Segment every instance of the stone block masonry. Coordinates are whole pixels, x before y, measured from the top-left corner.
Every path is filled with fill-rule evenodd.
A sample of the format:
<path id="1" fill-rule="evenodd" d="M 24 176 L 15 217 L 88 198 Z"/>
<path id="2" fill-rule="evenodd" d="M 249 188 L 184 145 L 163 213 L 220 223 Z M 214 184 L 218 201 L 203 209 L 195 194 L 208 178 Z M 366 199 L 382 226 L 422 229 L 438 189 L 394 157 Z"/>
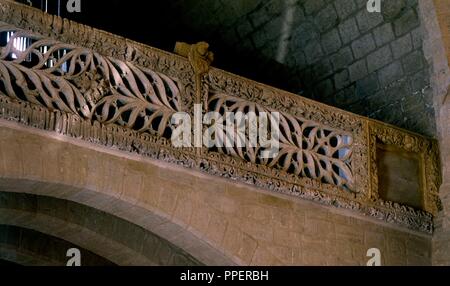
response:
<path id="1" fill-rule="evenodd" d="M 436 136 L 433 102 L 430 85 L 429 65 L 425 59 L 422 45 L 423 31 L 417 0 L 396 0 L 382 1 L 382 13 L 369 13 L 366 8 L 367 0 L 253 0 L 251 1 L 214 1 L 214 12 L 206 4 L 199 9 L 194 10 L 186 5 L 179 4 L 187 11 L 185 19 L 196 32 L 202 33 L 211 42 L 224 47 L 223 52 L 237 56 L 225 68 L 232 71 L 288 90 L 355 113 L 377 119 L 420 133 L 431 136 Z M 206 16 L 213 25 L 204 25 L 203 20 Z M 286 45 L 285 54 L 280 55 L 281 45 Z M 249 57 L 257 58 L 249 67 Z M 231 2 L 246 2 L 238 5 Z"/>
<path id="2" fill-rule="evenodd" d="M 433 259 L 433 265 L 450 265 L 450 185 L 449 181 L 450 175 L 450 150 L 448 143 L 450 139 L 450 124 L 448 91 L 450 80 L 450 70 L 448 65 L 450 57 L 449 24 L 450 6 L 448 1 L 442 0 L 419 0 L 420 11 L 420 15 L 426 31 L 424 35 L 424 50 L 426 58 L 431 67 L 431 82 L 436 109 L 437 126 L 440 144 L 440 152 L 441 156 L 443 181 L 440 190 L 440 196 L 442 201 L 443 209 L 439 215 L 435 219 L 435 226 L 436 230 L 433 237 L 432 255 Z M 413 65 L 412 61 L 416 61 L 414 56 L 406 63 Z"/>

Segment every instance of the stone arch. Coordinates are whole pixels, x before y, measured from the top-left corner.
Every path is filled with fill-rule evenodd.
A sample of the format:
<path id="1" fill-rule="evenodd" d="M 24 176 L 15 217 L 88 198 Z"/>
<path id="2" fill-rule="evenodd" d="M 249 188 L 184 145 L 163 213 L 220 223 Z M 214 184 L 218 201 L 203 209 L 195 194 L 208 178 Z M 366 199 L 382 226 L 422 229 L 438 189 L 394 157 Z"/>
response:
<path id="1" fill-rule="evenodd" d="M 116 265 L 108 260 L 95 254 L 90 251 L 73 244 L 65 240 L 40 232 L 28 228 L 24 228 L 13 225 L 8 225 L 0 224 L 0 260 L 15 264 L 16 265 L 33 266 L 37 265 L 42 266 L 62 266 L 67 264 L 69 257 L 66 257 L 67 249 L 76 248 L 80 251 L 82 259 L 82 265 L 87 266 L 99 266 L 97 265 L 109 266 Z"/>
<path id="2" fill-rule="evenodd" d="M 82 249 L 88 254 L 87 265 L 107 264 L 128 265 L 197 265 L 234 264 L 216 250 L 176 224 L 143 208 L 134 206 L 118 199 L 90 191 L 59 184 L 18 179 L 8 179 L 2 178 L 0 184 L 0 227 L 7 227 L 28 235 L 37 234 L 37 238 L 47 238 L 50 245 L 56 245 L 51 241 L 57 241 L 66 245 Z M 22 258 L 11 262 L 35 261 L 45 265 L 61 264 L 64 260 L 46 259 L 45 253 L 36 254 L 35 258 L 28 252 L 23 252 L 19 246 L 14 253 L 17 257 Z M 0 258 L 11 257 L 13 249 L 0 247 Z M 7 241 L 10 232 L 6 231 L 2 233 L 3 241 Z M 66 255 L 60 251 L 59 255 Z M 64 195 L 59 191 L 63 190 Z"/>
<path id="3" fill-rule="evenodd" d="M 2 122 L 0 129 L 0 196 L 3 200 L 0 209 L 0 224 L 8 225 L 40 232 L 48 236 L 55 237 L 86 249 L 115 264 L 138 265 L 235 265 L 234 261 L 183 225 L 183 221 L 174 217 L 163 204 L 173 204 L 170 198 L 160 198 L 163 183 L 158 185 L 158 167 L 134 155 L 132 160 L 125 154 L 92 144 L 87 144 L 53 133 L 22 127 L 14 123 Z M 161 201 L 161 208 L 151 204 L 153 200 Z M 157 255 L 153 256 L 152 246 L 158 245 Z M 116 232 L 112 229 L 101 231 L 101 227 L 107 228 L 116 227 Z M 67 232 L 60 230 L 61 226 L 68 227 Z M 69 221 L 78 215 L 79 221 Z M 126 233 L 127 237 L 120 237 L 121 232 Z M 149 245 L 149 249 L 141 249 L 145 245 Z M 145 194 L 140 193 L 144 187 Z"/>
<path id="4" fill-rule="evenodd" d="M 0 184 L 0 224 L 26 229 L 59 239 L 84 249 L 106 260 L 118 265 L 230 265 L 235 264 L 218 251 L 189 232 L 171 221 L 141 207 L 135 206 L 125 201 L 99 193 L 66 185 L 18 179 L 8 179 L 2 178 Z"/>

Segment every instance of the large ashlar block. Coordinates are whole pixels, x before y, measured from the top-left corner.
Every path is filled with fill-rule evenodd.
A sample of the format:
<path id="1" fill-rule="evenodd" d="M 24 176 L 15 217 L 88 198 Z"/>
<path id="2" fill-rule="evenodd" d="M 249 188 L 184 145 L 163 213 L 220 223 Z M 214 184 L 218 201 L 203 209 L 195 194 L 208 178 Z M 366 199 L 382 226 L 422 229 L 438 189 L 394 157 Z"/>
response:
<path id="1" fill-rule="evenodd" d="M 39 155 L 41 151 L 41 145 L 36 142 L 27 142 L 22 145 L 23 162 L 24 172 L 29 174 L 30 178 L 41 178 L 43 174 L 43 158 Z"/>
<path id="2" fill-rule="evenodd" d="M 228 250 L 245 264 L 249 264 L 254 254 L 257 247 L 258 243 L 255 239 L 242 231 L 236 227 L 230 225 L 227 229 L 225 235 L 223 243 L 223 248 Z"/>
<path id="3" fill-rule="evenodd" d="M 177 222 L 179 224 L 184 226 L 185 225 L 189 225 L 190 223 L 194 207 L 194 203 L 189 197 L 189 195 L 184 194 L 180 194 L 177 199 L 177 201 L 175 211 L 173 215 L 173 220 Z"/>
<path id="4" fill-rule="evenodd" d="M 125 172 L 124 180 L 123 184 L 123 188 L 121 196 L 123 199 L 128 200 L 135 203 L 138 203 L 142 186 L 143 176 L 143 172 L 137 168 L 131 168 L 136 164 L 128 164 L 128 167 Z"/>

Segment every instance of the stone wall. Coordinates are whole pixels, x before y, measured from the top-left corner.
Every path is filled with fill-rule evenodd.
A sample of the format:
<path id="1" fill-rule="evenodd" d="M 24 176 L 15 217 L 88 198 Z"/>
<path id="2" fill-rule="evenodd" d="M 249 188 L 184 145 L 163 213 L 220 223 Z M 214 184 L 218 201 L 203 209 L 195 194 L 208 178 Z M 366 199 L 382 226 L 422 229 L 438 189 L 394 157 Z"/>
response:
<path id="1" fill-rule="evenodd" d="M 368 13 L 366 9 L 367 0 L 281 0 L 219 1 L 193 1 L 180 1 L 173 7 L 184 24 L 185 29 L 192 29 L 191 35 L 199 35 L 211 42 L 217 53 L 217 65 L 233 72 L 244 75 L 359 114 L 380 120 L 427 135 L 435 135 L 433 103 L 427 62 L 424 57 L 422 45 L 423 33 L 416 0 L 395 0 L 383 1 L 381 13 Z"/>
<path id="2" fill-rule="evenodd" d="M 448 1 L 442 0 L 420 0 L 420 6 L 421 18 L 425 28 L 424 45 L 424 49 L 427 60 L 430 64 L 431 82 L 436 113 L 436 118 L 441 157 L 443 182 L 440 191 L 440 196 L 442 201 L 443 209 L 439 216 L 435 219 L 436 225 L 436 231 L 433 240 L 433 264 L 438 265 L 450 265 L 450 164 L 449 166 L 450 152 L 449 144 L 450 138 L 450 103 L 449 99 L 450 71 L 448 61 L 450 54 L 450 37 L 449 39 L 450 23 L 449 19 L 450 13 L 450 6 Z"/>
<path id="3" fill-rule="evenodd" d="M 0 177 L 12 179 L 23 179 L 60 184 L 66 188 L 17 188 L 17 183 L 1 187 L 3 191 L 13 190 L 26 193 L 47 192 L 38 194 L 70 200 L 80 203 L 108 206 L 111 214 L 118 215 L 117 204 L 88 194 L 99 193 L 133 205 L 125 211 L 132 212 L 137 208 L 143 208 L 179 226 L 171 230 L 165 239 L 188 251 L 200 250 L 192 246 L 193 240 L 180 237 L 182 231 L 188 232 L 241 265 L 364 265 L 368 262 L 367 249 L 376 247 L 381 250 L 383 265 L 431 265 L 431 237 L 367 218 L 342 210 L 323 206 L 288 196 L 279 195 L 240 183 L 214 177 L 176 166 L 150 160 L 138 155 L 132 155 L 65 137 L 1 121 L 0 136 Z M 136 224 L 149 224 L 149 216 L 141 216 L 132 220 Z M 166 224 L 152 229 L 169 230 Z M 206 255 L 211 255 L 211 251 L 199 251 Z M 72 194 L 73 187 L 79 189 Z M 109 229 L 108 224 L 101 229 Z"/>

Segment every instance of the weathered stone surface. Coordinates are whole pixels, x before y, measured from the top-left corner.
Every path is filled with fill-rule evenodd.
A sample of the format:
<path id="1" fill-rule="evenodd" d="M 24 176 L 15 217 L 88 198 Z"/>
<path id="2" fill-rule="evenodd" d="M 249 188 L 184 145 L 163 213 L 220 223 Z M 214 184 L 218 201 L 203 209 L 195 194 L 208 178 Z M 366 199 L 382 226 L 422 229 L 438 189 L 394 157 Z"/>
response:
<path id="1" fill-rule="evenodd" d="M 386 105 L 380 110 L 371 110 L 368 106 L 364 108 L 342 104 L 337 99 L 349 85 L 346 79 L 341 83 L 334 82 L 337 74 L 342 73 L 342 69 L 350 69 L 350 85 L 388 65 L 396 59 L 402 61 L 403 72 L 399 79 L 413 81 L 414 74 L 421 71 L 429 78 L 429 70 L 420 60 L 417 65 L 412 65 L 412 56 L 408 57 L 412 52 L 418 59 L 423 52 L 422 40 L 424 36 L 418 8 L 418 1 L 406 1 L 402 0 L 382 1 L 382 13 L 368 13 L 366 9 L 367 0 L 335 0 L 329 1 L 299 0 L 285 5 L 283 13 L 264 19 L 264 23 L 278 19 L 288 14 L 288 7 L 296 7 L 290 11 L 293 16 L 288 42 L 289 50 L 284 59 L 283 65 L 288 67 L 287 75 L 280 80 L 275 80 L 272 76 L 264 77 L 274 81 L 267 82 L 301 93 L 305 96 L 321 100 L 325 103 L 367 116 L 375 117 L 379 119 L 413 131 L 432 136 L 436 134 L 435 124 L 432 123 L 434 116 L 424 105 L 421 112 L 425 117 L 414 116 L 409 109 L 401 110 L 390 110 L 387 106 L 395 106 L 396 102 Z M 265 47 L 271 46 L 269 53 L 252 48 L 250 52 L 255 55 L 262 54 L 267 60 L 274 59 L 277 48 L 281 30 L 273 29 L 270 36 L 256 24 L 253 28 L 246 24 L 248 18 L 264 10 L 265 5 L 254 5 L 255 9 L 245 17 L 225 20 L 219 24 L 235 26 L 239 30 L 245 29 L 241 34 L 259 38 L 258 42 L 265 43 Z M 378 91 L 373 89 L 371 94 L 366 94 L 368 100 L 379 93 L 393 81 L 382 77 Z M 324 88 L 324 81 L 328 76 L 339 88 L 333 90 L 333 95 L 329 95 L 330 87 Z M 333 70 L 317 67 L 327 61 L 333 63 Z M 362 100 L 357 93 L 352 94 L 347 91 L 347 96 L 354 97 L 350 101 Z M 201 26 L 200 20 L 185 19 L 192 25 Z M 369 70 L 366 74 L 360 61 L 364 59 Z M 363 69 L 361 75 L 355 76 L 356 67 Z M 413 93 L 403 94 L 403 98 L 414 97 Z M 236 71 L 245 70 L 236 64 Z M 417 81 L 414 86 L 422 85 L 423 81 Z M 317 90 L 323 90 L 325 94 L 317 94 Z M 427 101 L 426 105 L 432 105 L 432 101 Z M 423 85 L 418 89 L 424 89 L 427 85 Z M 259 0 L 253 0 L 252 3 L 259 3 Z"/>
<path id="2" fill-rule="evenodd" d="M 65 152 L 70 156 L 79 157 L 89 153 L 88 158 L 111 162 L 111 168 L 124 167 L 123 173 L 133 173 L 134 178 L 144 178 L 140 184 L 122 178 L 120 188 L 121 197 L 134 204 L 135 208 L 119 208 L 120 204 L 103 201 L 95 195 L 96 191 L 109 196 L 114 196 L 114 189 L 91 186 L 89 191 L 82 183 L 70 192 L 67 186 L 75 183 L 66 175 L 58 188 L 66 188 L 66 192 L 60 193 L 48 188 L 22 189 L 35 196 L 55 196 L 39 202 L 39 211 L 52 216 L 63 216 L 69 210 L 74 214 L 67 219 L 89 228 L 92 232 L 107 236 L 145 255 L 151 255 L 158 263 L 172 265 L 187 264 L 188 255 L 182 255 L 172 246 L 162 243 L 139 227 L 123 223 L 111 225 L 108 215 L 116 215 L 149 227 L 173 243 L 181 244 L 187 253 L 195 254 L 214 255 L 211 251 L 195 245 L 195 241 L 181 240 L 177 237 L 187 230 L 193 233 L 201 242 L 210 244 L 224 255 L 232 258 L 235 263 L 246 265 L 365 265 L 367 248 L 380 247 L 384 265 L 400 264 L 405 265 L 430 264 L 430 237 L 404 230 L 394 230 L 390 226 L 308 202 L 260 191 L 256 188 L 222 179 L 218 179 L 195 172 L 159 164 L 135 155 L 124 156 L 121 152 L 97 148 L 71 140 L 50 138 L 43 135 L 2 127 L 0 131 L 3 146 L 20 146 L 25 142 L 38 142 L 36 147 L 53 146 L 52 152 Z M 166 207 L 160 197 L 173 192 L 175 204 L 196 206 L 184 213 L 191 219 L 177 220 L 177 211 Z M 15 196 L 0 194 L 0 203 L 9 208 L 16 208 L 28 200 L 11 200 Z M 8 167 L 26 160 L 26 154 L 19 154 L 14 162 L 1 155 L 1 165 Z M 53 182 L 26 171 L 16 177 L 22 179 L 31 178 L 44 181 L 42 187 Z M 138 209 L 160 214 L 163 219 L 151 222 Z M 91 169 L 90 175 L 103 182 L 109 180 L 100 169 Z M 104 216 L 97 210 L 83 211 L 82 203 L 102 210 Z M 124 261 L 126 253 L 113 255 L 114 261 Z M 184 226 L 172 227 L 163 220 L 179 222 Z M 0 179 L 0 186 L 9 186 L 8 179 Z M 85 162 L 73 161 L 74 167 L 79 168 Z M 71 173 L 72 169 L 64 169 L 58 176 Z M 30 210 L 34 204 L 21 207 L 23 211 Z M 36 159 L 44 158 L 45 153 L 38 153 Z M 178 178 L 169 184 L 166 178 Z M 61 200 L 75 201 L 61 205 Z M 83 203 L 82 194 L 90 198 Z M 144 262 L 136 258 L 131 264 Z M 94 236 L 84 236 L 94 242 Z M 144 194 L 148 199 L 140 200 Z M 9 176 L 2 172 L 1 177 Z M 103 246 L 98 244 L 98 250 Z M 202 261 L 215 261 L 211 259 Z"/>
<path id="3" fill-rule="evenodd" d="M 379 49 L 367 56 L 367 60 L 368 72 L 371 73 L 376 71 L 392 62 L 393 57 L 392 56 L 391 50 L 388 45 L 384 47 Z"/>
<path id="4" fill-rule="evenodd" d="M 365 58 L 354 63 L 350 66 L 349 65 L 350 80 L 353 82 L 355 82 L 360 79 L 365 77 L 368 73 L 368 71 L 366 62 Z M 351 94 L 348 95 L 351 96 Z"/>
<path id="5" fill-rule="evenodd" d="M 396 81 L 401 79 L 403 75 L 403 71 L 401 63 L 397 61 L 390 64 L 382 69 L 378 72 L 380 84 L 385 87 L 386 86 Z"/>
<path id="6" fill-rule="evenodd" d="M 365 9 L 363 9 L 359 11 L 359 12 L 356 16 L 359 28 L 362 33 L 365 33 L 374 28 L 383 22 L 383 16 L 379 13 L 370 13 Z"/>
<path id="7" fill-rule="evenodd" d="M 341 45 L 341 40 L 339 36 L 338 31 L 337 29 L 334 29 L 329 32 L 323 35 L 322 38 L 322 46 L 326 54 L 330 54 L 335 52 L 338 51 L 342 44 Z"/>
<path id="8" fill-rule="evenodd" d="M 377 46 L 381 46 L 394 40 L 395 38 L 391 23 L 387 23 L 373 30 L 374 37 L 376 42 Z"/>
<path id="9" fill-rule="evenodd" d="M 357 7 L 354 1 L 355 0 L 338 0 L 334 2 L 334 3 L 337 13 L 340 19 L 346 19 L 348 16 L 356 11 Z"/>
<path id="10" fill-rule="evenodd" d="M 341 23 L 338 27 L 342 41 L 345 45 L 346 44 L 359 37 L 360 33 L 359 32 L 358 27 L 354 18 L 350 18 L 345 21 Z"/>
<path id="11" fill-rule="evenodd" d="M 411 52 L 412 48 L 413 48 L 411 40 L 411 36 L 410 34 L 406 34 L 406 35 L 398 39 L 391 44 L 393 55 L 395 59 L 399 58 L 410 52 Z"/>
<path id="12" fill-rule="evenodd" d="M 368 34 L 355 41 L 352 44 L 352 50 L 355 57 L 355 59 L 359 59 L 363 57 L 374 50 L 376 46 L 372 35 Z"/>
<path id="13" fill-rule="evenodd" d="M 440 189 L 440 196 L 442 200 L 443 209 L 435 219 L 436 227 L 436 231 L 433 240 L 433 265 L 450 265 L 450 247 L 449 239 L 450 235 L 450 203 L 448 199 L 449 189 L 450 168 L 449 161 L 450 155 L 448 146 L 450 130 L 449 127 L 449 107 L 448 92 L 450 81 L 450 70 L 448 64 L 450 56 L 449 18 L 450 12 L 450 7 L 446 1 L 432 0 L 425 0 L 423 1 L 418 1 L 420 6 L 420 17 L 424 24 L 423 40 L 426 62 L 431 68 L 431 76 L 427 78 L 422 72 L 418 72 L 414 76 L 416 82 L 412 82 L 414 90 L 418 90 L 417 94 L 433 98 L 436 114 L 436 121 L 441 149 L 441 157 L 443 177 L 443 183 Z M 419 91 L 416 81 L 427 84 L 430 88 Z M 412 40 L 415 42 L 419 40 Z"/>
<path id="14" fill-rule="evenodd" d="M 401 36 L 417 27 L 419 24 L 419 19 L 414 9 L 408 9 L 405 13 L 396 20 L 394 22 L 394 28 L 396 36 Z"/>

